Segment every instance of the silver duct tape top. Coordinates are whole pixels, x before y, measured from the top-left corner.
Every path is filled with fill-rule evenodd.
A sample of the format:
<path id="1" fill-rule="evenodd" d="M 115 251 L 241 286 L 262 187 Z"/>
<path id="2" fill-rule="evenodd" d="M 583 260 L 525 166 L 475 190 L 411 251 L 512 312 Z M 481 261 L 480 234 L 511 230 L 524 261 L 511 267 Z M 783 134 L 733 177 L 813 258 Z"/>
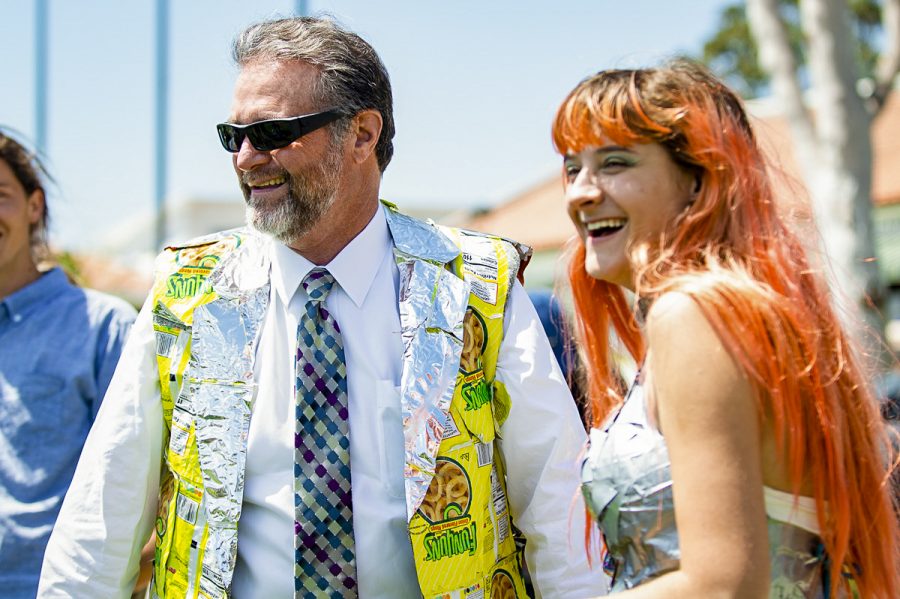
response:
<path id="1" fill-rule="evenodd" d="M 449 415 L 449 407 L 454 391 L 462 348 L 463 322 L 468 301 L 469 285 L 444 267 L 459 255 L 459 249 L 433 226 L 405 216 L 386 206 L 385 210 L 394 246 L 394 258 L 400 273 L 399 304 L 403 358 L 400 386 L 405 455 L 404 473 L 408 521 L 412 518 L 422 501 L 434 475 L 438 450 Z"/>
<path id="2" fill-rule="evenodd" d="M 664 438 L 648 421 L 642 387 L 636 383 L 629 392 L 621 409 L 599 428 L 591 430 L 589 447 L 583 468 L 583 491 L 588 508 L 596 518 L 609 552 L 604 558 L 604 568 L 611 577 L 610 592 L 622 591 L 679 568 L 680 555 L 674 509 L 669 457 Z M 789 599 L 824 598 L 822 579 L 823 552 L 820 538 L 812 532 L 768 517 L 767 525 L 770 550 L 771 578 L 770 597 Z"/>

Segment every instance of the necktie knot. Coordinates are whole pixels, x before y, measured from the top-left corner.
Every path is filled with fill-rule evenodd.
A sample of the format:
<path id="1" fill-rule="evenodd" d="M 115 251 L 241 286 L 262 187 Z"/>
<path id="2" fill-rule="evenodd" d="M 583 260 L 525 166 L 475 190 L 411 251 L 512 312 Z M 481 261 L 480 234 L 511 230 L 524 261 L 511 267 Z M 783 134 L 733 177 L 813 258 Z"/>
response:
<path id="1" fill-rule="evenodd" d="M 303 280 L 302 284 L 308 296 L 310 301 L 317 303 L 324 302 L 334 285 L 335 281 L 334 277 L 325 268 L 317 267 L 310 271 Z"/>

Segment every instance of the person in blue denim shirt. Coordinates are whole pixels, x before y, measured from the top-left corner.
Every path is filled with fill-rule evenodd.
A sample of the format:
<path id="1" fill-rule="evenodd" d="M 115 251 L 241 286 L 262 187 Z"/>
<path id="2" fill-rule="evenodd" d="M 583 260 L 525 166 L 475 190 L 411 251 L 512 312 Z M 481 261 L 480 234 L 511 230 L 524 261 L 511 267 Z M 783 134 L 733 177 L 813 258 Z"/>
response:
<path id="1" fill-rule="evenodd" d="M 0 131 L 0 590 L 5 599 L 35 598 L 44 551 L 61 504 L 72 477 L 84 441 L 110 381 L 136 311 L 129 304 L 111 296 L 74 286 L 58 266 L 42 273 L 37 266 L 46 250 L 48 215 L 44 182 L 45 172 L 38 160 L 17 141 Z"/>

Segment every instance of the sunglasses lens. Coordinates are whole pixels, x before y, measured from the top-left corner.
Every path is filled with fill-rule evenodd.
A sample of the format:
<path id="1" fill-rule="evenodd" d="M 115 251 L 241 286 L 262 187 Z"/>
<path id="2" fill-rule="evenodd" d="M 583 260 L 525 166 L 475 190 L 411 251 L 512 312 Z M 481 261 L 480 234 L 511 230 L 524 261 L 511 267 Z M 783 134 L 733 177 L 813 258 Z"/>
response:
<path id="1" fill-rule="evenodd" d="M 231 125 L 227 124 L 218 124 L 217 129 L 220 140 L 224 148 L 228 151 L 234 153 L 238 152 L 243 141 L 244 136 L 243 132 Z"/>
<path id="2" fill-rule="evenodd" d="M 298 123 L 291 121 L 271 120 L 269 121 L 262 121 L 251 125 L 247 128 L 247 132 L 253 145 L 257 150 L 264 151 L 269 151 L 275 149 L 282 148 L 290 144 L 300 136 L 302 130 L 299 130 Z"/>
<path id="3" fill-rule="evenodd" d="M 332 109 L 303 116 L 259 121 L 246 125 L 235 125 L 228 123 L 217 124 L 217 130 L 223 147 L 228 151 L 234 153 L 239 152 L 245 137 L 248 137 L 252 145 L 256 150 L 265 152 L 286 147 L 302 136 L 317 130 L 341 117 L 341 112 L 336 109 Z"/>

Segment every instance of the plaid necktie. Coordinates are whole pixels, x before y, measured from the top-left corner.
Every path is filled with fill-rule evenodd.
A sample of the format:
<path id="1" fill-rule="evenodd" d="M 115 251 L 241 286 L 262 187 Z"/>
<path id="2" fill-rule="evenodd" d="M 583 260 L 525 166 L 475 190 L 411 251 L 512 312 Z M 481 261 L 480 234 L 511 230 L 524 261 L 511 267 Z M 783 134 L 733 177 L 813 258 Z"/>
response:
<path id="1" fill-rule="evenodd" d="M 325 308 L 324 301 L 336 281 L 324 268 L 314 268 L 302 282 L 309 298 L 298 326 L 296 377 L 295 482 L 295 598 L 341 597 L 357 597 L 355 558 L 352 515 L 346 367 L 340 330 L 336 321 Z"/>

